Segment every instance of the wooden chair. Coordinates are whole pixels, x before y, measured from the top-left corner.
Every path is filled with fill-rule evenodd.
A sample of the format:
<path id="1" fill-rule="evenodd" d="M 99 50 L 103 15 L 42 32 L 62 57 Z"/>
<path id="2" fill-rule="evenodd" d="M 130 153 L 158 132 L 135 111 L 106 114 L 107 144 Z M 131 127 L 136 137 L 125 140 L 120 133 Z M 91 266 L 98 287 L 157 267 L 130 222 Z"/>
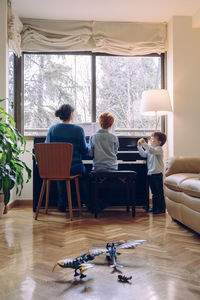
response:
<path id="1" fill-rule="evenodd" d="M 50 188 L 50 184 L 52 180 L 56 180 L 60 181 L 65 180 L 66 182 L 69 209 L 70 219 L 72 220 L 73 216 L 72 207 L 71 194 L 71 190 L 70 181 L 74 179 L 75 181 L 79 212 L 81 215 L 81 206 L 79 186 L 79 178 L 81 174 L 70 176 L 71 160 L 72 162 L 73 145 L 69 143 L 39 143 L 34 145 L 34 149 L 38 166 L 40 176 L 43 180 L 42 186 L 41 190 L 38 204 L 35 216 L 35 221 L 37 219 L 46 187 L 46 195 L 45 212 L 47 215 L 48 209 L 49 194 Z"/>

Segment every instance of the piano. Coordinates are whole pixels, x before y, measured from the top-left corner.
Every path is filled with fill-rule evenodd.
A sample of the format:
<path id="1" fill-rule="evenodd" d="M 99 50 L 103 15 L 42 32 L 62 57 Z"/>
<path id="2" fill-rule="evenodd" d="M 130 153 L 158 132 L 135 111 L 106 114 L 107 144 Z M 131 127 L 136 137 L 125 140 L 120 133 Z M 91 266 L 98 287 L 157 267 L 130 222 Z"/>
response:
<path id="1" fill-rule="evenodd" d="M 147 168 L 146 159 L 141 157 L 137 149 L 137 142 L 141 137 L 118 136 L 119 140 L 119 148 L 117 156 L 118 158 L 118 170 L 132 170 L 137 172 L 136 183 L 136 206 L 142 206 L 146 211 L 149 207 L 149 191 L 147 179 Z M 42 182 L 40 178 L 37 165 L 34 158 L 33 161 L 33 210 L 35 213 L 39 198 Z M 111 204 L 116 205 L 124 205 L 123 201 L 124 197 L 124 191 L 118 189 L 117 185 L 114 194 L 112 190 L 112 199 L 113 199 Z M 56 197 L 57 191 L 55 182 L 52 182 L 50 189 L 49 207 L 57 207 Z M 83 160 L 83 162 L 88 172 L 92 169 L 92 159 L 88 157 Z M 45 141 L 45 137 L 34 137 L 34 143 L 42 143 Z M 75 194 L 75 189 L 72 185 L 72 199 Z M 42 206 L 46 205 L 45 204 L 45 194 L 42 202 Z M 89 136 L 86 137 L 87 143 L 89 140 Z M 84 203 L 84 199 L 81 199 L 83 203 Z"/>

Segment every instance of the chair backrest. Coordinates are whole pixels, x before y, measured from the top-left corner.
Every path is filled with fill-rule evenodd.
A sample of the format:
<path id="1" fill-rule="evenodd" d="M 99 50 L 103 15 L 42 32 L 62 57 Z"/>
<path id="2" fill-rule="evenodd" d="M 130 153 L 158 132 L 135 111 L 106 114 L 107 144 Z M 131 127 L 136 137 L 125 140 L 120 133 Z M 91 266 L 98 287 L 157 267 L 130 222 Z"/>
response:
<path id="1" fill-rule="evenodd" d="M 72 158 L 73 149 L 73 145 L 69 143 L 39 143 L 34 145 L 34 149 L 38 166 L 40 177 L 44 179 L 44 178 L 49 179 L 62 179 L 69 178 Z"/>

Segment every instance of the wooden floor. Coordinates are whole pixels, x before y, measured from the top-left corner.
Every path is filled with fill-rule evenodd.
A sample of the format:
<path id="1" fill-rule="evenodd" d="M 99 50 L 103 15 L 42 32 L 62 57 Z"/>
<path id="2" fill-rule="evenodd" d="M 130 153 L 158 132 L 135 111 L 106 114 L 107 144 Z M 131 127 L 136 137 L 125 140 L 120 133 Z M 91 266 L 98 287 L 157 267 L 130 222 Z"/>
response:
<path id="1" fill-rule="evenodd" d="M 75 212 L 75 219 L 71 222 L 66 218 L 64 213 L 60 213 L 55 210 L 50 210 L 50 215 L 39 214 L 38 222 L 34 220 L 31 208 L 14 208 L 0 219 L 0 300 L 10 300 L 77 299 L 99 300 L 104 299 L 115 300 L 119 299 L 154 300 L 191 300 L 200 299 L 200 239 L 198 235 L 177 223 L 171 220 L 169 216 L 149 214 L 141 210 L 135 212 L 137 217 L 133 218 L 124 211 L 106 211 L 96 219 L 86 211 L 80 219 Z M 115 272 L 107 263 L 104 255 L 98 256 L 94 261 L 95 267 L 86 271 L 87 277 L 81 280 L 74 278 L 72 269 L 63 269 L 58 266 L 52 274 L 52 268 L 57 260 L 65 258 L 72 258 L 93 247 L 93 243 L 100 243 L 108 241 L 116 241 L 120 239 L 134 240 L 139 239 L 147 239 L 145 243 L 135 249 L 122 249 L 117 261 L 125 267 L 120 269 L 123 275 L 132 276 L 131 283 L 122 283 L 117 280 L 119 272 Z"/>

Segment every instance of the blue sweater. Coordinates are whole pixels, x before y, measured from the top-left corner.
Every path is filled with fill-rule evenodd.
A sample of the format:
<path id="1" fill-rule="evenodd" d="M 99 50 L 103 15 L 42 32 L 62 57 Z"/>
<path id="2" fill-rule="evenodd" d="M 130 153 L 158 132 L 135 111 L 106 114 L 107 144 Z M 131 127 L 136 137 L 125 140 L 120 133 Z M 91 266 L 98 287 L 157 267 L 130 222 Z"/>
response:
<path id="1" fill-rule="evenodd" d="M 73 151 L 71 169 L 71 175 L 73 175 L 79 173 L 84 173 L 84 166 L 82 162 L 82 158 L 88 154 L 88 146 L 86 142 L 85 135 L 83 128 L 78 125 L 66 123 L 58 123 L 50 127 L 50 128 L 47 134 L 45 142 L 47 143 L 56 142 L 69 143 L 73 144 Z"/>

